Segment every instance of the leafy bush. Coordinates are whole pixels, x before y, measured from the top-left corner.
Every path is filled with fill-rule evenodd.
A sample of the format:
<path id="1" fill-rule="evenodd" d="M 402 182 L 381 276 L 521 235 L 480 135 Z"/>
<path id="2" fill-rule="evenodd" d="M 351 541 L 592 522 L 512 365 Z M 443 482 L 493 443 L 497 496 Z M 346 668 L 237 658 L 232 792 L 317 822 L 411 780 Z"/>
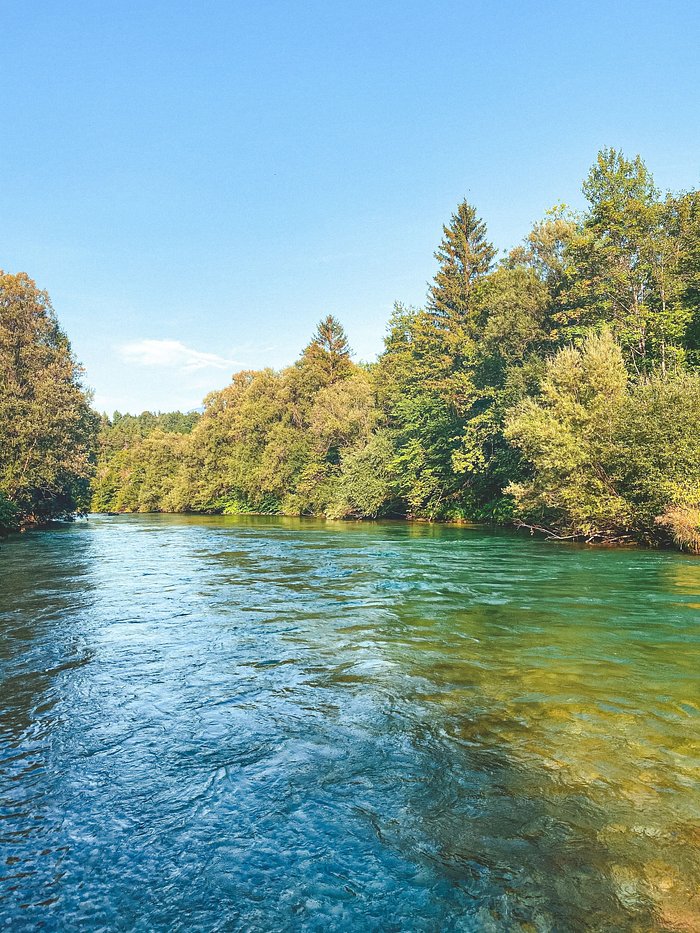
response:
<path id="1" fill-rule="evenodd" d="M 14 530 L 18 527 L 19 511 L 17 507 L 0 492 L 0 532 L 5 532 Z"/>
<path id="2" fill-rule="evenodd" d="M 686 526 L 694 504 L 700 499 L 700 375 L 681 372 L 672 376 L 658 376 L 634 382 L 628 378 L 619 348 L 608 331 L 588 338 L 581 349 L 564 349 L 548 364 L 540 398 L 523 401 L 510 415 L 505 435 L 521 449 L 532 470 L 529 480 L 511 485 L 517 518 L 559 535 L 610 541 L 630 534 L 651 544 L 664 541 L 664 527 L 678 540 L 676 530 Z"/>

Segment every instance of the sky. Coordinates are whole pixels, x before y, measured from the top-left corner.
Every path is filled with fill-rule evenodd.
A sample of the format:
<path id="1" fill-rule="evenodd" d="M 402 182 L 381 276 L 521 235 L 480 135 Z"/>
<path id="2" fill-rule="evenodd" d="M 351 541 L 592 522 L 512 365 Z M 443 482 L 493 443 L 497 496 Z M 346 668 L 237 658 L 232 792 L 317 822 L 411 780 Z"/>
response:
<path id="1" fill-rule="evenodd" d="M 98 411 L 187 410 L 199 406 L 205 394 L 226 384 L 234 370 L 287 365 L 297 358 L 321 317 L 331 313 L 343 322 L 358 359 L 374 359 L 395 300 L 419 307 L 435 269 L 434 252 L 455 205 L 464 197 L 476 205 L 498 250 L 510 249 L 555 202 L 582 208 L 581 183 L 601 146 L 643 156 L 662 190 L 700 187 L 700 5 L 683 0 L 458 2 L 291 0 L 141 0 L 134 2 L 2 0 L 0 58 L 0 269 L 26 272 L 46 290 L 81 362 Z"/>

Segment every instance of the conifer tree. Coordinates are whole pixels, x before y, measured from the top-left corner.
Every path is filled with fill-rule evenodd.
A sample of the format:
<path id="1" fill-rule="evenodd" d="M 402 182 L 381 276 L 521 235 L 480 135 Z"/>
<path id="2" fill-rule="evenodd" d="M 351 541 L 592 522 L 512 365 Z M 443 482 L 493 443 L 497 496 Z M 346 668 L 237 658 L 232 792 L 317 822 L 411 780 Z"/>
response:
<path id="1" fill-rule="evenodd" d="M 476 209 L 465 200 L 459 204 L 448 225 L 443 226 L 443 237 L 435 256 L 440 266 L 429 289 L 428 309 L 437 318 L 452 321 L 463 321 L 468 311 L 470 294 L 476 282 L 490 271 L 496 254 L 495 247 L 486 239 L 486 226 L 476 213 Z"/>
<path id="2" fill-rule="evenodd" d="M 333 315 L 329 315 L 318 323 L 312 342 L 304 350 L 301 361 L 302 368 L 306 369 L 320 385 L 329 385 L 349 375 L 352 370 L 351 349 L 345 332 L 339 321 Z"/>

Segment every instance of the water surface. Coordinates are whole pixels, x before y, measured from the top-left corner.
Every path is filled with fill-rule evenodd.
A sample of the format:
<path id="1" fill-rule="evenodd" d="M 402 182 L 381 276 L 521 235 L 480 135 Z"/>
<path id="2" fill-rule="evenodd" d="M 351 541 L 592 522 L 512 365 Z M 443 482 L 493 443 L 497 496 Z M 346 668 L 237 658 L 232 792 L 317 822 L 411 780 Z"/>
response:
<path id="1" fill-rule="evenodd" d="M 345 524 L 295 520 L 125 516 L 15 538 L 0 548 L 0 923 L 12 930 L 481 931 L 700 930 L 700 791 L 697 736 L 700 719 L 700 560 L 672 553 L 556 546 L 516 535 L 407 523 Z"/>

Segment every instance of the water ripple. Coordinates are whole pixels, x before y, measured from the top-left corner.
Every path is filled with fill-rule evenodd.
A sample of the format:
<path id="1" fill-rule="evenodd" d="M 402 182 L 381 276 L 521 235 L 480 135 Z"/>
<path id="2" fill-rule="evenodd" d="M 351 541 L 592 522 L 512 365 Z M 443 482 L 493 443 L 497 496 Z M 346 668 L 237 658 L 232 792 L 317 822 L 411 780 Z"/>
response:
<path id="1" fill-rule="evenodd" d="M 291 520 L 135 516 L 95 521 L 13 540 L 0 551 L 0 846 L 0 918 L 13 930 L 469 931 L 700 930 L 700 753 L 697 747 L 700 561 L 669 553 L 554 548 L 531 539 L 465 529 L 396 523 L 349 524 Z"/>

